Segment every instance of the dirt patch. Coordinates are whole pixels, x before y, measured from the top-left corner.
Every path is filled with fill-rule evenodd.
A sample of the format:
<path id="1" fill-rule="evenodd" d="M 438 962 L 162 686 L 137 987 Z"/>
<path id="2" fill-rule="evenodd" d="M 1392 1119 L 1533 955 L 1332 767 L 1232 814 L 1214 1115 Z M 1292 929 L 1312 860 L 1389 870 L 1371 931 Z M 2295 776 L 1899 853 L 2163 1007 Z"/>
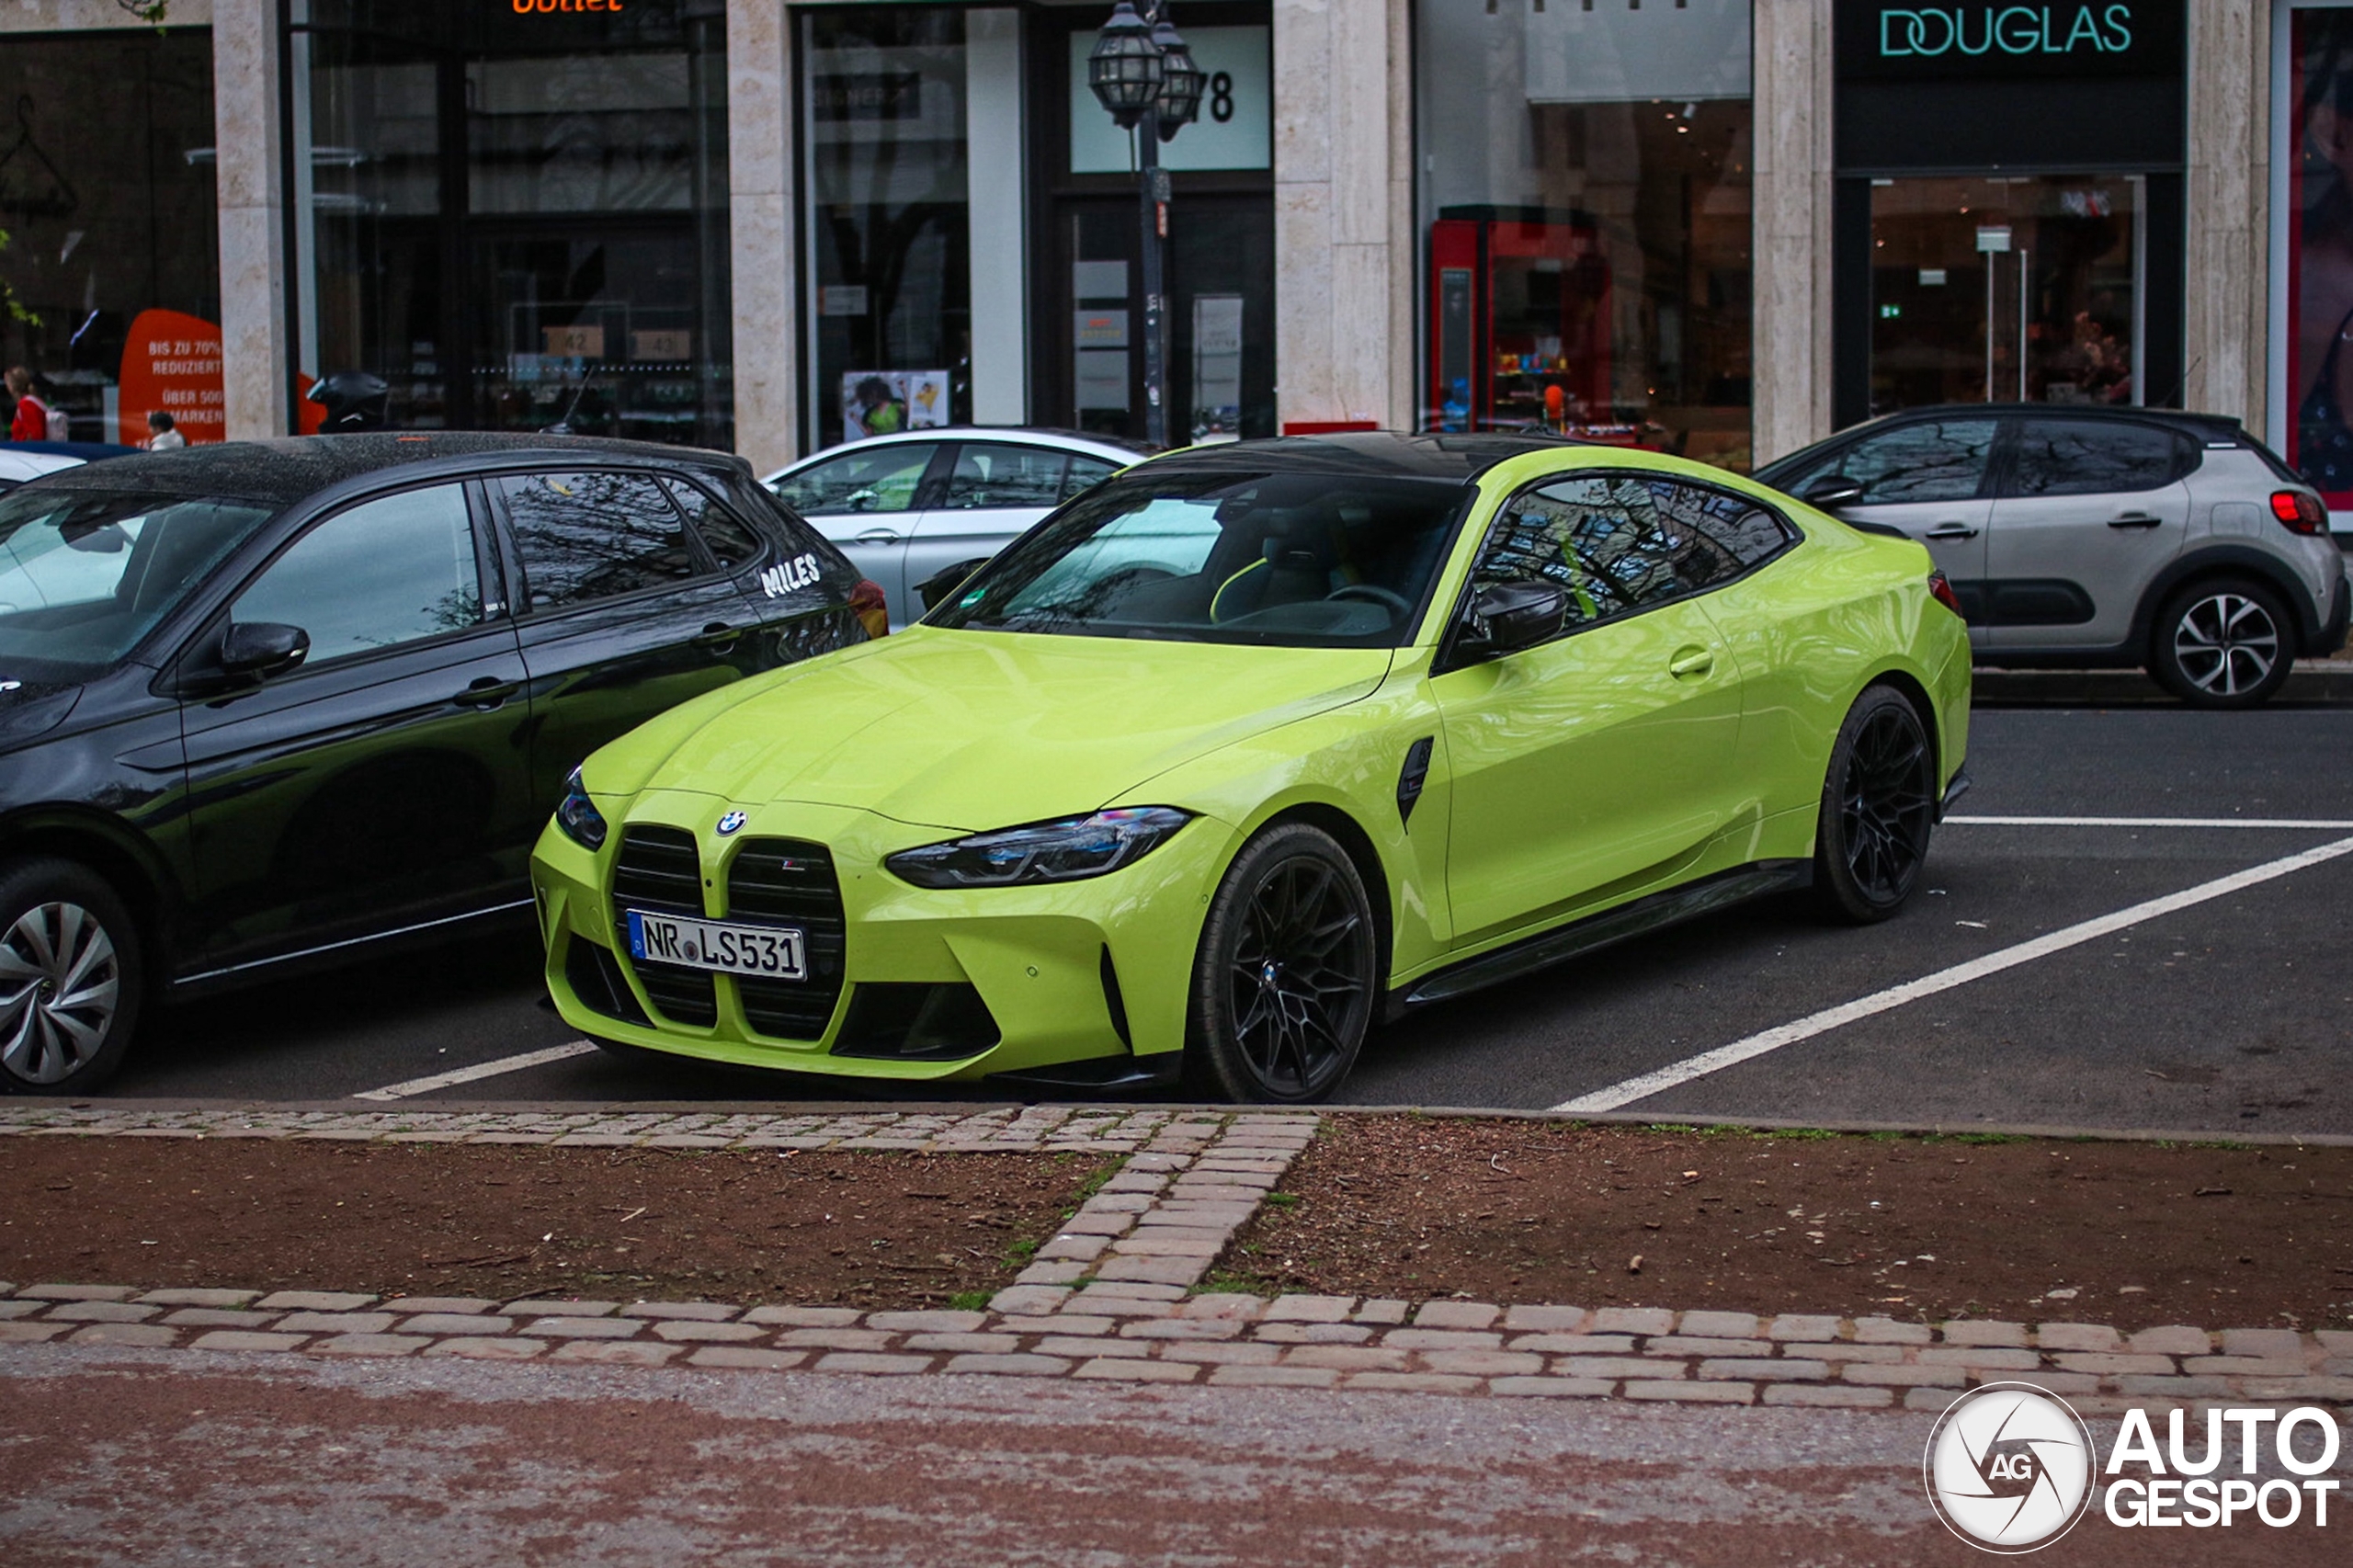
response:
<path id="1" fill-rule="evenodd" d="M 1336 1116 L 1221 1266 L 1233 1284 L 1258 1290 L 1728 1310 L 2107 1323 L 2127 1329 L 2155 1325 L 2344 1327 L 2353 1324 L 2353 1149 L 2177 1147 L 2135 1143 L 1665 1131 L 1563 1123 Z"/>
<path id="2" fill-rule="evenodd" d="M 10 1139 L 0 1166 L 0 1278 L 164 1287 L 297 1288 L 506 1299 L 538 1293 L 918 1308 L 1000 1289 L 1110 1165 L 1073 1153 L 957 1153 L 557 1149 L 545 1147 L 52 1137 Z"/>

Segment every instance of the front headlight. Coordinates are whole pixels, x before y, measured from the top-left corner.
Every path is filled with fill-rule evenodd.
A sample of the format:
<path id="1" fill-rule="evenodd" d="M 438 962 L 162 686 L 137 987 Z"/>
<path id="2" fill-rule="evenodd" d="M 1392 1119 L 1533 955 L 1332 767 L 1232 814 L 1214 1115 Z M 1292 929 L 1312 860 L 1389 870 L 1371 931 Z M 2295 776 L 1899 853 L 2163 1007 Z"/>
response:
<path id="1" fill-rule="evenodd" d="M 554 820 L 566 835 L 581 846 L 593 851 L 599 850 L 608 835 L 608 824 L 585 790 L 580 768 L 575 767 L 567 778 L 565 795 L 554 812 Z"/>
<path id="2" fill-rule="evenodd" d="M 904 881 L 926 888 L 964 888 L 1074 881 L 1106 874 L 1142 858 L 1191 820 L 1190 813 L 1167 806 L 1105 810 L 1086 816 L 1001 830 L 901 852 L 886 859 L 887 868 Z"/>

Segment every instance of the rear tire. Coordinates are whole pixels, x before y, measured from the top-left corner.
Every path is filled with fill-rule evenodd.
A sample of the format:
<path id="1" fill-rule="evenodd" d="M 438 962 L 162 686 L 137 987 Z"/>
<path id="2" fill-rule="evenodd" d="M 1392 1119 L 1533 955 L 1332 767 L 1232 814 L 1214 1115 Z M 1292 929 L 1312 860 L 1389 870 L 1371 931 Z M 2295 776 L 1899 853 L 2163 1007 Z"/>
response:
<path id="1" fill-rule="evenodd" d="M 1826 914 L 1846 923 L 1870 924 L 1893 916 L 1909 900 L 1925 862 L 1938 802 L 1935 753 L 1917 712 L 1901 694 L 1888 686 L 1873 686 L 1864 691 L 1847 715 L 1833 749 L 1821 801 L 1815 858 L 1815 896 Z"/>
<path id="2" fill-rule="evenodd" d="M 1303 823 L 1274 826 L 1247 844 L 1231 865 L 1213 899 L 1197 953 L 1189 1008 L 1188 1053 L 1219 1094 L 1232 1102 L 1303 1104 L 1321 1100 L 1340 1085 L 1354 1064 L 1372 1017 L 1379 976 L 1374 920 L 1369 897 L 1355 865 L 1329 835 Z"/>
<path id="3" fill-rule="evenodd" d="M 0 1093 L 66 1096 L 87 1094 L 100 1086 L 118 1071 L 134 1033 L 144 990 L 143 948 L 130 913 L 108 882 L 78 863 L 40 858 L 0 867 Z"/>
<path id="4" fill-rule="evenodd" d="M 2230 579 L 2193 585 L 2172 595 L 2161 608 L 2153 628 L 2149 673 L 2167 690 L 2191 707 L 2217 710 L 2253 708 L 2268 700 L 2287 683 L 2296 649 L 2296 621 L 2276 590 L 2251 580 Z"/>

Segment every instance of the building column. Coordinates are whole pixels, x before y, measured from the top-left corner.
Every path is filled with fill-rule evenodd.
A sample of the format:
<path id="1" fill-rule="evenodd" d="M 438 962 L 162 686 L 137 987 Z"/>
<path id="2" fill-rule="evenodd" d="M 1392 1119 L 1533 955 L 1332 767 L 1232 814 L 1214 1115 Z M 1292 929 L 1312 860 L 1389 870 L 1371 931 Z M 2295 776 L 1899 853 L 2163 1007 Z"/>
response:
<path id="1" fill-rule="evenodd" d="M 2188 409 L 2234 416 L 2259 436 L 2265 429 L 2268 372 L 2268 230 L 2271 22 L 2269 0 L 2192 0 L 2188 9 L 2186 282 L 2183 405 Z M 2168 389 L 2150 387 L 2150 398 L 2161 399 Z"/>
<path id="2" fill-rule="evenodd" d="M 733 389 L 735 447 L 757 472 L 766 473 L 792 460 L 800 453 L 801 342 L 795 211 L 796 136 L 792 112 L 794 60 L 791 20 L 784 0 L 726 0 L 726 48 Z"/>
<path id="3" fill-rule="evenodd" d="M 1410 40 L 1407 0 L 1285 0 L 1273 10 L 1278 411 L 1280 423 L 1358 423 L 1409 430 L 1413 426 Z"/>
<path id="4" fill-rule="evenodd" d="M 1832 0 L 1754 0 L 1752 245 L 1753 286 L 1752 445 L 1758 465 L 1827 436 L 1832 428 L 1833 225 L 1834 172 L 1832 103 L 1834 64 Z"/>
<path id="5" fill-rule="evenodd" d="M 280 39 L 277 0 L 213 0 L 212 25 L 222 326 L 226 439 L 260 439 L 288 434 L 294 382 L 288 327 L 286 235 L 279 108 Z"/>

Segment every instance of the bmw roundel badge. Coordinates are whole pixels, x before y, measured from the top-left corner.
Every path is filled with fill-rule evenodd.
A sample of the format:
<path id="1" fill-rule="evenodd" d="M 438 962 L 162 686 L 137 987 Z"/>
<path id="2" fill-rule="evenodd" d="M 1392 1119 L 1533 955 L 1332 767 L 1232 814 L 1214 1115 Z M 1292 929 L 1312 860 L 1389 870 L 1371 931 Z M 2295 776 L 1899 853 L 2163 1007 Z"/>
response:
<path id="1" fill-rule="evenodd" d="M 717 824 L 717 833 L 722 835 L 732 835 L 745 826 L 747 820 L 746 813 L 739 810 L 732 810 L 721 817 Z"/>

